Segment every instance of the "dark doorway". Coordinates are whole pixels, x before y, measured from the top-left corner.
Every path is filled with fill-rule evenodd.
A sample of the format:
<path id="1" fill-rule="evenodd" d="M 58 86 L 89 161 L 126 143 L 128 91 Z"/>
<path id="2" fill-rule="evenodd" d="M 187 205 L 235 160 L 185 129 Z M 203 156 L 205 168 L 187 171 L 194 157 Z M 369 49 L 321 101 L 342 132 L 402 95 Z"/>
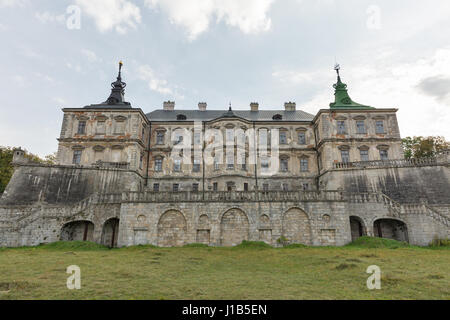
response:
<path id="1" fill-rule="evenodd" d="M 89 221 L 74 221 L 64 225 L 61 231 L 60 240 L 65 241 L 93 241 L 94 224 Z"/>
<path id="2" fill-rule="evenodd" d="M 361 218 L 355 216 L 351 216 L 350 219 L 350 224 L 352 241 L 354 241 L 360 237 L 366 235 L 366 231 L 364 225 L 364 224 Z"/>
<path id="3" fill-rule="evenodd" d="M 405 223 L 399 220 L 393 219 L 379 219 L 374 222 L 374 235 L 378 237 L 392 239 L 400 241 L 404 241 L 409 242 L 408 235 L 407 227 Z"/>
<path id="4" fill-rule="evenodd" d="M 117 218 L 111 218 L 104 223 L 102 234 L 102 244 L 106 246 L 108 246 L 112 248 L 117 247 L 118 234 L 119 230 L 119 219 Z"/>

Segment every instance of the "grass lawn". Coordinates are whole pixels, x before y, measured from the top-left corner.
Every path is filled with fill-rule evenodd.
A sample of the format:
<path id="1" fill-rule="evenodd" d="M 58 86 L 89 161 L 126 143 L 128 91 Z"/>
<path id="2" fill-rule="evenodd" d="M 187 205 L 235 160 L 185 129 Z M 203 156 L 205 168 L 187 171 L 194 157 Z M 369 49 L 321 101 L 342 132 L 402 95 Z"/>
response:
<path id="1" fill-rule="evenodd" d="M 108 249 L 92 243 L 62 242 L 30 248 L 0 249 L 0 299 L 301 299 L 450 299 L 450 247 L 428 248 L 415 247 L 389 240 L 365 238 L 358 242 L 344 247 L 309 247 L 273 248 L 257 243 L 249 243 L 233 248 L 190 246 L 179 248 L 161 248 L 142 246 L 117 249 Z M 366 270 L 369 265 L 378 265 L 382 271 L 381 290 L 368 290 L 366 286 L 367 275 Z M 66 286 L 67 277 L 66 268 L 70 265 L 78 265 L 81 269 L 81 290 L 68 290 Z"/>

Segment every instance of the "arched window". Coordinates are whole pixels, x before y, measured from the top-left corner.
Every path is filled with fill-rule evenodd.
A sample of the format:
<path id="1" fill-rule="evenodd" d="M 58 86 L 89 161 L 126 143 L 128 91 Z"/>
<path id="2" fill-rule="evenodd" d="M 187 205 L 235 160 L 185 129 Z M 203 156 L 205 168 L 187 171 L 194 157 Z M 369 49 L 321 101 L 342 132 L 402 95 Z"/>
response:
<path id="1" fill-rule="evenodd" d="M 185 120 L 188 118 L 186 116 L 182 114 L 178 114 L 177 116 L 177 120 Z"/>

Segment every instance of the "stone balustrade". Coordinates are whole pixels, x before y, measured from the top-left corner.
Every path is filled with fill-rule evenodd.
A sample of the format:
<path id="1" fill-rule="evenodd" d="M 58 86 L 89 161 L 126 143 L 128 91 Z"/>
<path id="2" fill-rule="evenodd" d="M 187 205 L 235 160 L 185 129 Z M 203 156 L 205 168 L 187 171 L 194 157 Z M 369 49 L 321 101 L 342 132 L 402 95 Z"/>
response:
<path id="1" fill-rule="evenodd" d="M 333 168 L 336 169 L 362 168 L 373 167 L 401 167 L 418 166 L 435 165 L 439 163 L 436 158 L 421 158 L 417 159 L 407 159 L 385 160 L 364 161 L 356 162 L 338 162 L 333 164 Z"/>

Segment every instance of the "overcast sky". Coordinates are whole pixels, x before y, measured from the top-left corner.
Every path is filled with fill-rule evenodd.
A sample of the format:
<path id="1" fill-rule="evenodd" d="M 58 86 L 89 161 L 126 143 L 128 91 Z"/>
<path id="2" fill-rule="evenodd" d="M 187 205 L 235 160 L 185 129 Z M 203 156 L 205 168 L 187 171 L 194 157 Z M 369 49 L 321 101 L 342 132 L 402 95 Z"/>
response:
<path id="1" fill-rule="evenodd" d="M 249 109 L 249 102 L 258 101 L 261 109 L 282 109 L 285 101 L 296 101 L 298 108 L 313 114 L 333 101 L 334 62 L 340 62 L 342 79 L 348 84 L 350 95 L 354 101 L 380 108 L 399 107 L 398 118 L 402 136 L 423 135 L 440 135 L 450 139 L 450 0 L 417 1 L 409 0 L 333 0 L 17 0 L 0 0 L 0 94 L 0 146 L 20 146 L 42 156 L 56 151 L 62 116 L 61 107 L 79 107 L 104 101 L 108 97 L 111 83 L 116 77 L 118 60 L 124 60 L 123 79 L 127 82 L 126 99 L 146 112 L 162 107 L 163 101 L 176 100 L 176 109 L 196 109 L 199 101 L 207 101 L 209 109 L 225 109 L 231 100 L 234 109 Z"/>

